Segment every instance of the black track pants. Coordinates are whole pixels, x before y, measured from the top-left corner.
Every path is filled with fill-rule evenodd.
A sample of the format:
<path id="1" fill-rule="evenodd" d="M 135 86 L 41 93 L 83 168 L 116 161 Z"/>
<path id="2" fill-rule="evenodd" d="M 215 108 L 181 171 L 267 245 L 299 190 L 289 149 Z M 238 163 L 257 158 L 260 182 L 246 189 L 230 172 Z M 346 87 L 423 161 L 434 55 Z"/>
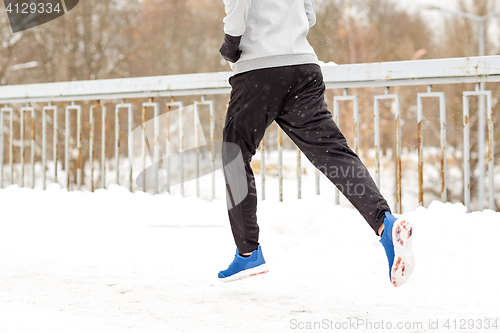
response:
<path id="1" fill-rule="evenodd" d="M 243 157 L 248 193 L 242 202 L 231 205 L 228 198 L 229 217 L 233 235 L 240 253 L 251 252 L 258 247 L 259 229 L 256 216 L 257 200 L 254 176 L 249 163 L 263 137 L 268 126 L 275 121 L 316 167 L 328 177 L 363 216 L 376 233 L 383 222 L 385 211 L 390 211 L 388 204 L 379 191 L 365 166 L 358 157 L 348 146 L 345 138 L 333 120 L 324 99 L 325 86 L 320 67 L 314 64 L 305 65 L 286 66 L 255 70 L 233 76 L 230 80 L 232 90 L 223 133 L 223 141 L 238 145 Z M 226 184 L 228 197 L 230 185 Z"/>

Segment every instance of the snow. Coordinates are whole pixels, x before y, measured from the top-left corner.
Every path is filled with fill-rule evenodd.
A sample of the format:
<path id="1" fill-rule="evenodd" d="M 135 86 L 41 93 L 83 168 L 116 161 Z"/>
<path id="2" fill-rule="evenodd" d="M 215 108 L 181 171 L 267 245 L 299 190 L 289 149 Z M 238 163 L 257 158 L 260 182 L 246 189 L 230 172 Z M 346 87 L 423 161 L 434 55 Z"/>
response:
<path id="1" fill-rule="evenodd" d="M 487 210 L 466 214 L 464 205 L 434 202 L 427 208 L 418 208 L 404 214 L 414 227 L 414 248 L 417 264 L 414 274 L 406 285 L 396 289 L 389 283 L 387 260 L 377 237 L 355 210 L 334 205 L 328 196 L 312 196 L 299 200 L 290 197 L 282 204 L 271 198 L 259 203 L 258 213 L 261 229 L 261 243 L 270 273 L 249 279 L 230 283 L 217 282 L 217 272 L 229 266 L 235 250 L 228 222 L 224 200 L 207 201 L 192 197 L 164 194 L 154 196 L 143 192 L 130 193 L 125 188 L 113 185 L 108 189 L 91 192 L 66 191 L 54 183 L 46 191 L 11 186 L 0 191 L 0 200 L 4 206 L 0 230 L 0 332 L 16 333 L 101 332 L 291 332 L 321 323 L 325 331 L 343 331 L 334 326 L 355 322 L 370 322 L 372 326 L 357 326 L 358 331 L 444 332 L 446 320 L 500 321 L 500 293 L 498 255 L 500 251 L 500 213 Z M 408 329 L 375 329 L 389 323 L 407 325 Z M 429 324 L 438 320 L 439 329 L 429 329 Z M 476 329 L 460 330 L 460 332 L 494 331 Z"/>

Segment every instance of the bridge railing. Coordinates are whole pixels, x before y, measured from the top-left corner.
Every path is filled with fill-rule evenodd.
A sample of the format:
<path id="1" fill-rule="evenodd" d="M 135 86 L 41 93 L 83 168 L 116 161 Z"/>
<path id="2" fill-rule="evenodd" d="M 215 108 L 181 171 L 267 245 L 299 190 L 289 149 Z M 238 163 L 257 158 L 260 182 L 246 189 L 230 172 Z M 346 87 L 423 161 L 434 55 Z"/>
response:
<path id="1" fill-rule="evenodd" d="M 106 176 L 111 164 L 116 176 L 113 183 L 126 185 L 131 191 L 138 188 L 136 181 L 140 171 L 166 156 L 191 148 L 196 150 L 195 159 L 189 162 L 181 160 L 177 165 L 163 165 L 155 171 L 164 173 L 153 187 L 154 193 L 170 190 L 171 177 L 175 173 L 184 196 L 183 182 L 188 178 L 196 181 L 199 196 L 200 162 L 203 158 L 197 147 L 202 144 L 203 126 L 209 128 L 208 147 L 215 141 L 223 122 L 216 112 L 224 113 L 230 90 L 228 82 L 231 72 L 210 73 L 17 85 L 0 86 L 0 187 L 15 184 L 25 186 L 27 160 L 31 188 L 39 184 L 44 190 L 50 182 L 60 183 L 69 189 L 82 189 L 82 169 L 88 174 L 87 189 L 105 188 L 111 184 Z M 381 145 L 380 104 L 388 101 L 394 114 L 395 134 L 395 213 L 402 212 L 402 117 L 401 96 L 396 87 L 426 87 L 426 91 L 415 93 L 413 97 L 417 107 L 417 126 L 414 130 L 418 137 L 417 155 L 418 203 L 423 206 L 424 190 L 423 186 L 424 174 L 423 124 L 426 120 L 423 114 L 423 99 L 436 97 L 439 101 L 440 160 L 439 183 L 440 200 L 447 201 L 449 170 L 447 163 L 447 111 L 446 92 L 434 90 L 443 85 L 476 84 L 475 89 L 463 91 L 463 139 L 461 145 L 452 148 L 462 150 L 463 170 L 463 202 L 469 210 L 471 204 L 470 135 L 470 97 L 478 97 L 477 152 L 478 169 L 477 178 L 478 189 L 477 208 L 482 210 L 487 196 L 487 208 L 495 209 L 494 107 L 495 97 L 492 90 L 485 90 L 486 84 L 500 82 L 500 56 L 443 59 L 345 65 L 324 64 L 322 68 L 327 90 L 338 92 L 333 98 L 333 118 L 338 122 L 342 101 L 352 101 L 353 149 L 360 153 L 360 97 L 353 90 L 383 88 L 383 93 L 372 95 L 373 117 L 373 144 L 372 151 L 374 155 L 373 175 L 378 187 L 381 181 Z M 278 127 L 276 147 L 270 147 L 265 140 L 261 144 L 260 166 L 261 198 L 265 199 L 266 165 L 264 150 L 276 151 L 278 158 L 277 173 L 279 200 L 283 200 L 283 133 Z M 297 197 L 301 197 L 302 181 L 301 152 L 297 151 L 296 167 Z M 200 123 L 200 108 L 209 108 L 208 124 Z M 314 176 L 317 195 L 320 190 L 320 173 L 316 170 Z M 215 197 L 215 176 L 211 177 L 210 199 Z M 114 141 L 114 158 L 109 158 L 109 141 Z M 189 166 L 192 161 L 195 175 L 187 175 Z M 191 98 L 189 106 L 179 99 L 187 96 Z M 100 150 L 100 161 L 95 160 L 96 150 Z M 127 119 L 126 128 L 120 125 L 126 115 Z M 192 119 L 188 122 L 185 115 L 190 112 Z M 214 101 L 206 97 L 223 96 Z M 124 167 L 129 168 L 125 174 L 119 174 Z M 165 180 L 163 186 L 157 186 L 161 178 Z M 114 128 L 114 133 L 109 130 L 110 120 Z M 335 195 L 337 204 L 340 196 L 337 190 Z M 145 123 L 150 123 L 150 134 L 146 128 Z M 102 134 L 96 138 L 97 126 Z M 101 113 L 100 119 L 96 119 L 96 111 Z M 88 134 L 84 146 L 81 139 Z M 189 139 L 193 141 L 189 147 L 185 144 Z M 127 137 L 125 147 L 123 137 L 124 133 Z M 213 155 L 209 165 L 214 166 Z M 114 114 L 106 110 L 110 108 L 114 109 Z M 26 121 L 27 113 L 32 121 Z M 88 110 L 88 118 L 83 116 Z M 31 153 L 26 159 L 26 151 Z"/>

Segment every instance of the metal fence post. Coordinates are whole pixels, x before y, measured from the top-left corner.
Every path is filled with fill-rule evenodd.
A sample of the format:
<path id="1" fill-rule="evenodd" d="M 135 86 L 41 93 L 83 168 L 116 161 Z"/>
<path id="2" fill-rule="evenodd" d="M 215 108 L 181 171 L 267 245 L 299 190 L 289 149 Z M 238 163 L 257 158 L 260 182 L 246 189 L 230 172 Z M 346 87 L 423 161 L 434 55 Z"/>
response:
<path id="1" fill-rule="evenodd" d="M 401 165 L 401 119 L 400 98 L 398 94 L 389 94 L 389 90 L 386 86 L 385 95 L 376 95 L 374 108 L 375 120 L 375 176 L 376 185 L 380 188 L 380 121 L 379 106 L 380 100 L 387 99 L 393 99 L 396 104 L 396 112 L 395 116 L 396 128 L 396 202 L 395 213 L 399 215 L 402 211 L 401 190 L 401 178 L 402 174 Z"/>
<path id="2" fill-rule="evenodd" d="M 173 98 L 172 98 L 171 102 L 166 104 L 167 108 L 167 112 L 171 112 L 173 107 L 177 107 L 178 113 L 178 119 L 177 124 L 178 128 L 179 152 L 179 176 L 181 195 L 184 196 L 184 160 L 183 156 L 184 146 L 184 133 L 183 129 L 184 123 L 183 106 L 183 102 L 179 101 L 175 102 Z M 171 173 L 170 164 L 168 161 L 167 166 L 167 188 L 169 192 L 170 184 Z M 169 155 L 169 149 L 170 145 L 169 140 L 170 130 L 167 133 L 167 158 Z"/>
<path id="3" fill-rule="evenodd" d="M 94 178 L 94 164 L 95 160 L 94 155 L 95 124 L 94 119 L 94 109 L 100 108 L 102 113 L 101 126 L 102 131 L 101 140 L 101 184 L 102 188 L 105 188 L 106 180 L 106 170 L 105 165 L 106 161 L 105 156 L 105 131 L 105 127 L 106 107 L 100 104 L 99 99 L 95 104 L 90 107 L 89 116 L 90 129 L 89 138 L 89 157 L 91 168 L 90 181 L 91 179 L 91 190 L 93 193 L 95 189 Z"/>
<path id="4" fill-rule="evenodd" d="M 129 125 L 128 127 L 129 135 L 132 135 L 131 129 L 131 125 L 130 121 L 132 118 L 132 113 L 133 105 L 130 103 L 125 103 L 123 100 L 122 103 L 115 106 L 115 154 L 116 176 L 116 184 L 120 186 L 120 175 L 119 168 L 120 164 L 119 157 L 120 137 L 120 132 L 119 115 L 120 109 L 125 109 L 127 112 L 129 120 Z M 129 157 L 129 170 L 132 171 L 132 165 L 131 163 L 132 161 Z M 129 187 L 132 192 L 132 182 L 130 179 Z M 132 150 L 128 149 L 129 156 Z M 129 144 L 133 142 L 132 140 Z"/>
<path id="5" fill-rule="evenodd" d="M 470 137 L 469 96 L 486 96 L 487 100 L 488 128 L 488 147 L 489 181 L 489 203 L 490 209 L 494 209 L 494 174 L 493 170 L 494 166 L 493 161 L 493 136 L 492 113 L 492 91 L 487 91 L 478 90 L 474 91 L 467 91 L 463 92 L 463 97 L 464 113 L 463 117 L 464 131 L 464 203 L 469 213 L 470 209 Z M 479 202 L 478 204 L 479 210 L 483 210 L 484 206 L 484 193 L 479 193 Z M 478 191 L 484 191 L 484 184 L 479 184 Z M 478 182 L 484 182 L 484 176 L 479 178 Z M 484 169 L 480 169 L 480 174 L 484 172 Z M 479 145 L 484 144 L 479 141 Z M 482 167 L 480 163 L 479 168 Z"/>
<path id="6" fill-rule="evenodd" d="M 441 139 L 441 198 L 443 202 L 446 200 L 446 135 L 446 120 L 445 97 L 444 92 L 433 92 L 430 86 L 427 93 L 417 93 L 417 110 L 418 132 L 418 198 L 420 206 L 424 206 L 423 193 L 424 195 L 423 186 L 423 165 L 424 161 L 423 152 L 423 98 L 439 98 L 440 117 Z"/>
<path id="7" fill-rule="evenodd" d="M 210 141 L 208 142 L 210 154 L 211 166 L 212 170 L 211 175 L 211 200 L 215 199 L 215 148 L 214 144 L 215 138 L 215 112 L 214 105 L 213 101 L 206 101 L 203 95 L 200 102 L 195 102 L 195 134 L 196 142 L 197 168 L 197 179 L 196 183 L 197 187 L 197 194 L 199 197 L 199 152 L 198 148 L 200 143 L 199 144 L 199 139 L 198 126 L 201 126 L 199 116 L 199 105 L 205 105 L 209 107 L 209 114 L 210 136 Z"/>
<path id="8" fill-rule="evenodd" d="M 70 182 L 69 159 L 69 147 L 70 127 L 70 123 L 69 114 L 70 110 L 77 110 L 77 140 L 76 138 L 78 154 L 77 152 L 77 187 L 79 191 L 81 188 L 81 178 L 82 174 L 81 165 L 81 112 L 81 105 L 76 105 L 73 101 L 72 104 L 66 106 L 65 111 L 65 159 L 66 181 L 66 187 L 69 192 L 70 188 Z"/>
<path id="9" fill-rule="evenodd" d="M 200 125 L 201 126 L 199 119 L 199 114 L 198 103 L 200 102 L 195 102 L 194 105 L 194 117 L 195 151 L 195 179 L 196 177 L 195 184 L 195 193 L 198 198 L 200 195 L 200 189 L 199 178 L 200 174 L 199 169 L 200 158 L 199 153 L 199 147 L 200 143 L 199 132 L 198 126 Z"/>
<path id="10" fill-rule="evenodd" d="M 102 133 L 101 144 L 101 186 L 104 190 L 106 187 L 106 156 L 105 152 L 106 142 L 106 107 L 102 105 L 101 111 L 102 115 L 101 120 L 101 127 Z"/>
<path id="11" fill-rule="evenodd" d="M 42 108 L 42 162 L 43 182 L 43 186 L 44 191 L 46 188 L 46 159 L 47 161 L 46 153 L 47 145 L 46 140 L 47 142 L 46 134 L 47 136 L 46 125 L 47 127 L 46 115 L 47 111 L 52 110 L 53 112 L 53 127 L 54 131 L 53 135 L 54 163 L 55 170 L 57 167 L 56 158 L 57 160 L 56 151 L 57 134 L 55 129 L 57 129 L 56 125 L 57 115 L 57 106 L 53 106 L 49 101 L 49 105 Z"/>
<path id="12" fill-rule="evenodd" d="M 143 163 L 143 170 L 147 169 L 146 168 L 146 156 L 145 152 L 146 148 L 150 149 L 147 144 L 146 121 L 146 112 L 148 107 L 153 107 L 154 111 L 154 134 L 153 149 L 153 153 L 149 153 L 152 165 L 154 163 L 154 168 L 155 186 L 154 190 L 155 194 L 159 194 L 158 186 L 159 180 L 158 176 L 159 170 L 159 135 L 160 131 L 159 114 L 159 107 L 157 102 L 153 102 L 153 98 L 149 98 L 149 102 L 143 103 L 142 122 L 142 127 L 143 139 L 142 143 L 143 147 L 142 151 Z M 146 174 L 144 171 L 144 192 L 146 188 Z"/>
<path id="13" fill-rule="evenodd" d="M 347 89 L 343 89 L 343 96 L 334 96 L 333 102 L 334 108 L 333 117 L 335 122 L 340 130 L 340 122 L 339 115 L 340 105 L 340 101 L 353 101 L 353 118 L 354 124 L 353 122 L 354 136 L 354 152 L 358 155 L 359 137 L 359 127 L 358 123 L 359 115 L 359 105 L 358 96 L 354 95 L 350 96 Z M 339 191 L 336 187 L 334 191 L 335 195 L 335 204 L 339 204 L 340 199 L 340 195 Z"/>
<path id="14" fill-rule="evenodd" d="M 13 148 L 12 150 L 13 144 L 13 114 L 14 110 L 7 105 L 0 109 L 0 169 L 1 167 L 0 174 L 0 188 L 4 188 L 4 162 L 3 158 L 4 156 L 4 113 L 9 112 L 10 116 L 9 141 L 9 155 L 10 177 L 10 182 L 12 186 L 13 180 Z"/>
<path id="15" fill-rule="evenodd" d="M 20 155 L 21 161 L 21 187 L 24 187 L 24 146 L 24 130 L 25 132 L 24 123 L 24 112 L 30 112 L 31 114 L 32 131 L 31 140 L 31 157 L 32 179 L 32 187 L 33 189 L 35 184 L 34 161 L 34 150 L 35 146 L 34 127 L 35 111 L 34 107 L 27 106 L 20 108 L 20 135 L 21 151 Z"/>
<path id="16" fill-rule="evenodd" d="M 489 182 L 489 209 L 494 211 L 496 207 L 495 208 L 494 187 L 494 147 L 495 143 L 494 138 L 493 113 L 493 108 L 492 95 L 490 92 L 487 96 L 487 113 L 488 135 L 488 160 Z"/>
<path id="17" fill-rule="evenodd" d="M 469 99 L 464 93 L 463 100 L 464 109 L 463 114 L 463 122 L 464 130 L 463 128 L 464 136 L 464 153 L 463 157 L 464 165 L 464 204 L 468 213 L 470 210 L 470 158 L 469 135 Z"/>

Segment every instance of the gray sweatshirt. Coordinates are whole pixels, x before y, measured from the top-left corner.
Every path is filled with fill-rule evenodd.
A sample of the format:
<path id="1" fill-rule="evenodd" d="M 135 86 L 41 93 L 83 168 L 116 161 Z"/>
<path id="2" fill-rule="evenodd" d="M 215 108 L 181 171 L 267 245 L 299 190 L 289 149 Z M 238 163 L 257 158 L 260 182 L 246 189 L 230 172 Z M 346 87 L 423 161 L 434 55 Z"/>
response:
<path id="1" fill-rule="evenodd" d="M 224 0 L 226 15 L 224 19 L 224 33 L 236 37 L 241 35 L 240 50 L 242 51 L 240 59 L 234 64 L 230 63 L 235 74 L 256 69 L 310 63 L 318 63 L 317 56 L 306 38 L 310 27 L 314 26 L 316 19 L 314 9 L 313 0 Z"/>

